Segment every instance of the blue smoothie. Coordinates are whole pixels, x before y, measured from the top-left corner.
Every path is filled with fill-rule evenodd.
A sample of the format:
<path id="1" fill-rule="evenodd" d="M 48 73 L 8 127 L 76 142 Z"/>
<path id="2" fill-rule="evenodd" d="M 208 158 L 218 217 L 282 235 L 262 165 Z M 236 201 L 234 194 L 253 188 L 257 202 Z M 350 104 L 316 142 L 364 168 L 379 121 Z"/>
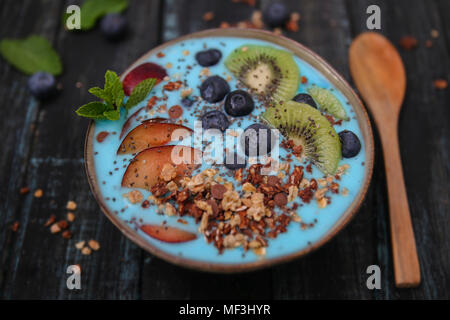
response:
<path id="1" fill-rule="evenodd" d="M 155 205 L 143 209 L 141 203 L 133 204 L 123 195 L 132 190 L 121 186 L 122 177 L 133 155 L 117 155 L 118 148 L 121 143 L 120 134 L 127 117 L 123 114 L 119 121 L 96 121 L 95 136 L 103 132 L 109 132 L 108 136 L 100 143 L 95 138 L 93 146 L 95 168 L 100 191 L 109 210 L 115 213 L 118 217 L 132 226 L 144 224 L 164 224 L 199 234 L 196 240 L 176 244 L 166 243 L 150 237 L 139 230 L 139 234 L 154 246 L 170 254 L 194 260 L 222 263 L 241 264 L 263 258 L 250 250 L 245 252 L 242 247 L 228 249 L 221 253 L 198 233 L 198 226 L 192 217 L 184 216 L 185 224 L 178 222 L 179 217 L 160 214 Z M 344 95 L 338 90 L 318 71 L 301 59 L 294 57 L 302 76 L 308 81 L 299 85 L 298 93 L 306 93 L 308 87 L 314 85 L 332 90 L 333 94 L 339 99 L 351 119 L 334 126 L 337 132 L 348 129 L 359 137 L 362 147 L 358 155 L 349 159 L 341 159 L 339 166 L 348 165 L 348 168 L 338 181 L 341 192 L 337 194 L 327 193 L 331 201 L 325 208 L 319 208 L 315 199 L 305 204 L 298 196 L 294 201 L 299 204 L 295 211 L 304 224 L 312 224 L 307 228 L 302 228 L 298 222 L 292 221 L 288 226 L 288 231 L 279 235 L 274 239 L 268 239 L 265 257 L 275 258 L 294 253 L 311 245 L 323 238 L 341 217 L 354 200 L 363 185 L 365 154 L 364 140 L 353 110 Z M 222 58 L 218 64 L 208 68 L 210 75 L 218 75 L 227 80 L 232 91 L 238 88 L 236 78 L 224 67 L 223 60 L 237 47 L 248 44 L 253 44 L 278 47 L 265 41 L 231 37 L 218 37 L 216 38 L 186 40 L 165 48 L 162 55 L 149 56 L 147 60 L 165 67 L 169 78 L 156 85 L 146 100 L 129 111 L 128 117 L 140 109 L 138 116 L 139 120 L 158 117 L 169 118 L 167 111 L 171 106 L 181 105 L 180 90 L 165 92 L 167 99 L 159 102 L 148 112 L 144 107 L 152 96 L 162 97 L 162 87 L 170 81 L 182 81 L 185 85 L 184 89 L 192 88 L 192 98 L 200 96 L 199 88 L 207 70 L 197 64 L 194 54 L 207 48 L 216 48 L 222 52 Z M 199 99 L 190 107 L 183 107 L 182 124 L 193 129 L 193 125 L 206 110 L 223 109 L 223 101 L 215 105 Z M 259 121 L 259 117 L 266 108 L 255 99 L 256 107 L 250 116 L 235 118 L 231 123 L 229 129 L 243 129 Z M 233 179 L 229 169 L 222 166 L 215 166 L 225 181 L 233 182 L 237 191 L 241 188 Z M 323 179 L 324 175 L 313 164 L 311 172 L 304 171 L 305 179 Z M 296 157 L 292 157 L 291 168 L 295 165 L 305 166 L 310 162 L 301 162 Z M 283 148 L 279 149 L 281 159 L 286 159 L 289 151 Z M 150 190 L 139 190 L 146 200 L 151 194 Z M 203 163 L 197 172 L 210 166 Z M 141 122 L 134 121 L 130 130 Z M 157 108 L 161 104 L 166 104 L 167 108 Z"/>

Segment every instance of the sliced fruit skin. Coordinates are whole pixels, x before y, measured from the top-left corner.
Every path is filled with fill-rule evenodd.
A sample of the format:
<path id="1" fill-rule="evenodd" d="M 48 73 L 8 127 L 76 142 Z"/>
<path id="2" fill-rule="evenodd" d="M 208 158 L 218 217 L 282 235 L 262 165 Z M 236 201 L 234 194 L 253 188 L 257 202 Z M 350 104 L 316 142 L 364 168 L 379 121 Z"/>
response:
<path id="1" fill-rule="evenodd" d="M 191 129 L 181 125 L 177 124 L 154 121 L 151 119 L 145 121 L 128 133 L 128 134 L 122 142 L 118 149 L 117 154 L 132 154 L 137 153 L 145 149 L 157 146 L 161 146 L 171 142 L 172 134 L 175 130 L 184 130 L 179 133 L 186 137 L 193 133 Z"/>
<path id="2" fill-rule="evenodd" d="M 144 150 L 137 155 L 130 163 L 124 174 L 121 185 L 122 187 L 135 188 L 139 188 L 149 190 L 156 184 L 161 173 L 162 168 L 165 163 L 170 163 L 176 166 L 177 179 L 190 175 L 195 168 L 199 165 L 196 163 L 201 163 L 201 152 L 193 148 L 185 146 L 180 146 L 168 145 L 166 146 L 155 147 Z M 186 154 L 185 152 L 189 152 L 191 156 L 190 161 L 191 164 L 175 164 L 172 158 L 172 152 L 179 152 L 179 156 Z"/>
<path id="3" fill-rule="evenodd" d="M 154 78 L 157 80 L 156 84 L 163 80 L 167 75 L 166 70 L 162 67 L 155 63 L 147 62 L 149 63 L 144 63 L 138 66 L 129 72 L 126 76 L 123 81 L 123 88 L 126 95 L 129 96 L 131 95 L 133 89 L 141 82 L 146 79 L 150 78 Z"/>
<path id="4" fill-rule="evenodd" d="M 319 109 L 323 110 L 336 118 L 344 120 L 348 120 L 349 119 L 344 108 L 340 102 L 337 98 L 331 91 L 314 85 L 306 90 L 319 105 Z"/>
<path id="5" fill-rule="evenodd" d="M 297 144 L 301 142 L 305 156 L 309 158 L 323 173 L 331 175 L 335 173 L 341 158 L 341 146 L 339 137 L 334 128 L 326 118 L 316 109 L 306 104 L 293 101 L 289 101 L 281 105 L 267 109 L 263 116 L 266 121 L 273 126 L 279 129 L 286 138 L 291 139 Z"/>
<path id="6" fill-rule="evenodd" d="M 151 237 L 164 242 L 171 243 L 181 243 L 191 241 L 196 239 L 197 235 L 193 233 L 177 228 L 168 226 L 154 225 L 149 224 L 140 226 L 140 229 L 145 233 Z"/>
<path id="7" fill-rule="evenodd" d="M 226 59 L 225 62 L 227 69 L 249 88 L 253 91 L 261 95 L 266 100 L 271 100 L 275 102 L 286 101 L 291 100 L 297 92 L 300 79 L 299 69 L 291 53 L 268 46 L 254 45 L 244 45 L 234 50 Z M 273 81 L 277 82 L 276 87 Z M 259 74 L 264 76 L 258 76 Z"/>

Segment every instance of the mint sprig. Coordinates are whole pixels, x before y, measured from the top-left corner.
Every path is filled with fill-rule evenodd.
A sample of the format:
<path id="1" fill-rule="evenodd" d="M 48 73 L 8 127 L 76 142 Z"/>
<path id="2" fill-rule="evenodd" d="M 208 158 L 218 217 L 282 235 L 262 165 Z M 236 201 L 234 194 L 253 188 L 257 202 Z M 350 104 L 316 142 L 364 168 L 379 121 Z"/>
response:
<path id="1" fill-rule="evenodd" d="M 49 41 L 45 38 L 36 35 L 32 35 L 24 39 L 9 39 L 5 38 L 0 41 L 0 53 L 10 64 L 26 74 L 30 75 L 40 71 L 48 72 L 53 75 L 58 75 L 62 73 L 62 65 L 61 60 L 57 52 L 52 47 Z"/>
<path id="2" fill-rule="evenodd" d="M 124 107 L 126 112 L 146 98 L 152 89 L 156 82 L 156 79 L 151 78 L 143 80 L 133 90 L 125 105 L 124 100 L 125 96 L 122 84 L 119 77 L 115 72 L 108 70 L 105 74 L 105 81 L 104 88 L 96 87 L 90 88 L 88 91 L 93 95 L 103 100 L 103 102 L 91 102 L 82 106 L 75 111 L 77 115 L 88 118 L 98 120 L 108 120 L 115 121 L 120 119 L 121 115 L 121 108 Z"/>

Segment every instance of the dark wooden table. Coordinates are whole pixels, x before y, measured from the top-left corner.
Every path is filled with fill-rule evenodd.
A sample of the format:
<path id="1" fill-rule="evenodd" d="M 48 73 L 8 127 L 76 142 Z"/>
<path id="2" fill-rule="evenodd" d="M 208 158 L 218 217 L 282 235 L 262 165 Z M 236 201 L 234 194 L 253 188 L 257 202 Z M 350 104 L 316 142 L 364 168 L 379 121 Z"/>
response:
<path id="1" fill-rule="evenodd" d="M 83 146 L 88 121 L 75 116 L 74 108 L 90 100 L 87 88 L 103 83 L 105 69 L 121 71 L 142 54 L 158 44 L 186 33 L 218 26 L 222 21 L 233 22 L 249 19 L 254 8 L 228 0 L 214 1 L 208 0 L 132 1 L 126 14 L 132 31 L 126 40 L 116 44 L 105 41 L 98 30 L 84 33 L 68 33 L 61 26 L 61 14 L 72 1 L 24 1 L 2 0 L 0 4 L 0 37 L 22 37 L 35 33 L 48 37 L 62 57 L 65 71 L 59 79 L 64 88 L 57 98 L 47 103 L 39 103 L 30 96 L 26 86 L 27 78 L 0 59 L 0 135 L 3 140 L 0 160 L 0 297 L 8 299 L 196 299 L 226 298 L 297 299 L 450 299 L 449 140 L 449 90 L 436 90 L 432 80 L 449 77 L 450 27 L 450 0 L 421 1 L 339 0 L 296 0 L 286 1 L 290 8 L 301 13 L 300 31 L 285 33 L 320 54 L 350 81 L 347 53 L 352 39 L 361 32 L 366 31 L 366 7 L 375 3 L 381 7 L 382 32 L 397 45 L 402 36 L 410 34 L 418 39 L 419 46 L 411 51 L 400 50 L 408 75 L 406 95 L 400 121 L 400 142 L 407 188 L 422 272 L 422 285 L 414 289 L 395 289 L 390 244 L 385 172 L 380 144 L 377 134 L 374 175 L 366 200 L 354 220 L 330 243 L 305 258 L 269 269 L 240 275 L 221 275 L 196 272 L 171 265 L 142 250 L 122 235 L 102 214 L 89 189 L 83 166 Z M 52 213 L 64 219 L 67 200 L 77 201 L 76 219 L 71 228 L 75 236 L 70 241 L 52 233 L 42 226 Z M 66 267 L 74 263 L 82 266 L 82 289 L 70 291 L 66 287 Z M 382 290 L 368 290 L 366 286 L 366 267 L 373 264 L 381 266 Z M 85 257 L 73 246 L 78 240 L 91 238 L 99 241 L 101 250 Z M 215 12 L 215 18 L 207 23 L 201 19 L 206 11 Z M 42 198 L 33 198 L 33 191 L 40 188 L 45 192 Z M 19 189 L 26 186 L 32 190 L 28 195 L 19 195 Z M 432 28 L 440 31 L 437 39 L 430 36 Z M 434 43 L 430 49 L 424 45 L 429 38 Z M 15 233 L 11 227 L 17 220 L 19 227 Z M 259 1 L 258 8 L 268 1 Z"/>

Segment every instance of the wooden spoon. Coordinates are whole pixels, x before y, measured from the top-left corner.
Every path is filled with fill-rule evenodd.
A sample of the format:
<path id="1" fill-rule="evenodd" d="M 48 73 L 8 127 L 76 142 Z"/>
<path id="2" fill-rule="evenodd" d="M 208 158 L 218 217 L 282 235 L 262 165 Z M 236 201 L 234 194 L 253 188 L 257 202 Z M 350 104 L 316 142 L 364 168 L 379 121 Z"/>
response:
<path id="1" fill-rule="evenodd" d="M 406 79 L 404 66 L 399 54 L 390 41 L 380 34 L 372 32 L 366 32 L 358 36 L 351 45 L 349 53 L 350 72 L 359 91 L 369 108 L 377 126 L 381 139 L 384 156 L 388 189 L 392 246 L 396 287 L 413 287 L 420 284 L 420 269 L 409 209 L 405 187 L 398 141 L 398 119 L 406 88 Z"/>

